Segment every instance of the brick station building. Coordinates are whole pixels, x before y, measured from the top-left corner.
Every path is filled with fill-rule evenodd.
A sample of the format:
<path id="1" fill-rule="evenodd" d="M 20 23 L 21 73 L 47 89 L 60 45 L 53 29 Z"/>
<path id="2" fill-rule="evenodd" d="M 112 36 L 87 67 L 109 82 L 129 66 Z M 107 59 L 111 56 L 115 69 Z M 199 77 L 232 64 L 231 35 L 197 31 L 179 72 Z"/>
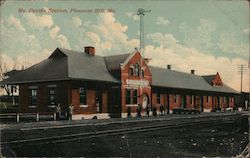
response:
<path id="1" fill-rule="evenodd" d="M 74 107 L 74 117 L 80 116 L 86 118 L 90 118 L 96 115 L 98 118 L 119 117 L 125 117 L 129 106 L 134 114 L 139 103 L 144 108 L 148 105 L 155 105 L 159 111 L 159 105 L 162 104 L 166 112 L 171 112 L 175 108 L 199 109 L 201 111 L 208 112 L 218 108 L 224 109 L 228 107 L 234 108 L 234 98 L 239 93 L 223 83 L 219 74 L 207 76 L 200 76 L 195 74 L 194 70 L 189 73 L 180 72 L 172 70 L 170 65 L 165 68 L 153 67 L 148 65 L 148 59 L 143 59 L 138 51 L 126 54 L 109 56 L 104 57 L 95 55 L 95 47 L 85 47 L 84 52 L 80 52 L 58 48 L 46 59 L 24 70 L 19 72 L 3 81 L 2 84 L 15 85 L 19 85 L 19 105 L 21 113 L 39 112 L 43 113 L 55 111 L 55 107 L 60 104 L 63 115 L 66 111 L 71 103 Z"/>

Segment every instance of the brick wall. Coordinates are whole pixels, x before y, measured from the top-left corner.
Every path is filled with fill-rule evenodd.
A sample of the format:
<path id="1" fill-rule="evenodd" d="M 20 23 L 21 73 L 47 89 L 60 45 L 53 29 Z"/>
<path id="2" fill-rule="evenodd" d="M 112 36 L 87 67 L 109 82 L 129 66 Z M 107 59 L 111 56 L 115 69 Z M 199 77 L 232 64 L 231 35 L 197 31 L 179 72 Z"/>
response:
<path id="1" fill-rule="evenodd" d="M 127 80 L 141 81 L 139 76 L 129 76 L 129 71 L 130 65 L 135 65 L 136 63 L 140 63 L 141 65 L 141 57 L 139 52 L 138 52 L 134 54 L 134 56 L 125 64 L 127 65 L 123 65 L 121 69 L 121 80 L 122 84 L 121 89 L 121 103 L 122 109 L 120 110 L 124 113 L 128 112 L 127 111 L 126 98 L 126 90 L 127 88 L 136 89 L 138 90 L 138 95 L 145 94 L 147 95 L 149 100 L 149 104 L 150 104 L 151 98 L 151 92 L 152 76 L 150 71 L 146 63 L 142 59 L 142 65 L 139 66 L 142 66 L 144 69 L 144 76 L 143 80 L 146 81 L 148 81 L 149 85 L 144 87 L 140 89 L 140 87 L 135 85 L 129 85 L 127 84 Z M 136 112 L 136 105 L 131 104 L 132 106 L 132 112 Z M 140 103 L 142 102 L 142 98 L 140 96 L 138 99 L 138 103 Z"/>
<path id="2" fill-rule="evenodd" d="M 66 111 L 68 104 L 69 106 L 68 97 L 68 86 L 69 86 L 68 82 L 64 81 L 60 82 L 51 82 L 37 83 L 27 84 L 23 84 L 19 86 L 19 103 L 20 107 L 19 111 L 22 113 L 33 113 L 38 112 L 43 113 L 52 112 L 56 111 L 54 107 L 50 107 L 48 103 L 48 86 L 53 85 L 55 86 L 56 95 L 55 93 L 56 101 L 56 105 L 61 103 L 61 108 L 63 112 Z M 36 106 L 31 107 L 31 89 L 36 89 L 37 91 L 37 102 Z"/>

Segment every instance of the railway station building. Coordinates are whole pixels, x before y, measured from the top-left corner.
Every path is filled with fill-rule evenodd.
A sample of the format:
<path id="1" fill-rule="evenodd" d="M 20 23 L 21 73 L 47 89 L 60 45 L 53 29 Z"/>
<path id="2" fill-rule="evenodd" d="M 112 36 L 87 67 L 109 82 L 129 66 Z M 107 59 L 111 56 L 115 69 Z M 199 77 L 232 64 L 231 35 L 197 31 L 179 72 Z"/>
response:
<path id="1" fill-rule="evenodd" d="M 118 55 L 106 56 L 96 56 L 94 47 L 88 46 L 81 52 L 58 48 L 46 59 L 5 79 L 1 84 L 14 85 L 18 85 L 19 89 L 19 107 L 21 113 L 49 113 L 55 111 L 56 106 L 60 104 L 63 115 L 72 103 L 74 107 L 74 117 L 92 118 L 94 115 L 98 118 L 121 117 L 125 117 L 129 106 L 132 110 L 132 114 L 136 112 L 136 109 L 139 104 L 145 109 L 147 105 L 156 106 L 159 111 L 159 105 L 163 105 L 166 113 L 170 113 L 176 108 L 193 109 L 197 109 L 203 112 L 209 112 L 219 108 L 223 110 L 234 107 L 235 98 L 239 93 L 228 86 L 223 82 L 219 73 L 213 75 L 203 76 L 196 75 L 194 69 L 189 73 L 179 72 L 171 69 L 171 65 L 167 65 L 166 68 L 153 67 L 148 65 L 149 60 L 142 57 L 137 50 L 131 53 Z"/>

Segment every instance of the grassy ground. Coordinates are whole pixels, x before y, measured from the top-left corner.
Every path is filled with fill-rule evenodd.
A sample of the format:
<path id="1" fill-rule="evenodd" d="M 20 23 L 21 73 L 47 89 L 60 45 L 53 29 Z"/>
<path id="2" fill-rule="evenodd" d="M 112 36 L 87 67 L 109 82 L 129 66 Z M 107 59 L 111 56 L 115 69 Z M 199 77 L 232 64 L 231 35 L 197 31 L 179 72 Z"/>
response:
<path id="1" fill-rule="evenodd" d="M 18 112 L 18 105 L 13 105 L 12 103 L 8 102 L 0 102 L 0 113 L 14 113 Z"/>

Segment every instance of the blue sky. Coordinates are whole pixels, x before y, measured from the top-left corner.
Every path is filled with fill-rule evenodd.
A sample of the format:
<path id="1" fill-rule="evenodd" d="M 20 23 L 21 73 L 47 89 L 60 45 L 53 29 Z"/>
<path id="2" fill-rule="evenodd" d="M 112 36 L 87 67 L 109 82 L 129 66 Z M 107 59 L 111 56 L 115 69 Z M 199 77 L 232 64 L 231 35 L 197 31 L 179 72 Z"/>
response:
<path id="1" fill-rule="evenodd" d="M 134 1 L 114 1 L 110 0 L 102 1 L 98 0 L 90 1 L 45 1 L 7 1 L 1 5 L 1 45 L 0 50 L 1 56 L 1 64 L 7 64 L 10 68 L 13 67 L 19 68 L 23 65 L 27 67 L 44 59 L 57 47 L 61 47 L 81 51 L 85 45 L 94 45 L 98 55 L 107 55 L 127 53 L 132 52 L 135 47 L 139 47 L 139 19 L 136 13 L 139 8 L 149 9 L 152 11 L 145 16 L 145 51 L 144 56 L 152 58 L 151 65 L 166 67 L 167 64 L 172 64 L 175 70 L 187 72 L 191 69 L 195 69 L 197 74 L 214 74 L 218 71 L 225 83 L 239 91 L 239 76 L 237 68 L 238 64 L 243 64 L 247 65 L 249 54 L 249 6 L 248 2 L 243 0 L 225 1 L 214 0 L 200 1 L 196 0 L 158 1 L 154 0 L 142 1 L 138 0 Z M 248 71 L 247 71 L 244 78 L 244 90 L 248 91 L 249 80 Z M 49 9 L 56 9 L 67 10 L 67 13 L 58 12 L 54 13 L 48 12 Z M 92 12 L 70 12 L 71 8 L 85 10 L 92 10 Z M 30 9 L 44 9 L 46 12 L 39 13 L 29 12 Z M 95 13 L 95 9 L 104 9 L 105 13 Z M 28 12 L 19 12 L 20 8 Z M 112 9 L 112 13 L 108 12 L 108 9 Z"/>

